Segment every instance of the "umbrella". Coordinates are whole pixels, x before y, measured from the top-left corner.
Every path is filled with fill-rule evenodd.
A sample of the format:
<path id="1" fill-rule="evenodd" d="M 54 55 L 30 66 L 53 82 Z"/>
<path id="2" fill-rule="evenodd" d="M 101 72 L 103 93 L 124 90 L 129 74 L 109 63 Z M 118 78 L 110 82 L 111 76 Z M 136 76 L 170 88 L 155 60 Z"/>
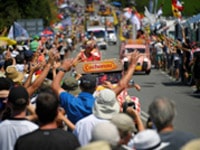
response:
<path id="1" fill-rule="evenodd" d="M 111 3 L 113 4 L 113 5 L 117 7 L 121 7 L 121 3 L 116 1 L 115 1 Z"/>
<path id="2" fill-rule="evenodd" d="M 14 40 L 7 37 L 0 37 L 0 46 L 11 45 L 15 45 L 17 42 Z"/>

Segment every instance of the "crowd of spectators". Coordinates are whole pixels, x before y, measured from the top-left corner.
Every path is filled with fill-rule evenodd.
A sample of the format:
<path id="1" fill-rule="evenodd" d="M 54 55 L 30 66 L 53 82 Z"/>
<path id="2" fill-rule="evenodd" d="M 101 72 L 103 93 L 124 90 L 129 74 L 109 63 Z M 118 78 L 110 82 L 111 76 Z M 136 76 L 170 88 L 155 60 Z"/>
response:
<path id="1" fill-rule="evenodd" d="M 73 150 L 129 150 L 133 149 L 140 150 L 145 150 L 149 149 L 156 150 L 176 150 L 181 149 L 186 150 L 190 150 L 191 146 L 199 148 L 200 144 L 198 137 L 190 133 L 183 131 L 176 130 L 173 123 L 176 113 L 175 102 L 164 97 L 157 98 L 150 104 L 148 113 L 150 117 L 146 125 L 141 118 L 141 114 L 132 107 L 123 108 L 119 101 L 118 97 L 123 90 L 127 89 L 134 73 L 137 62 L 140 55 L 137 51 L 131 52 L 129 66 L 122 76 L 115 87 L 108 80 L 103 84 L 104 88 L 95 93 L 97 86 L 97 81 L 94 75 L 90 74 L 79 76 L 69 76 L 76 65 L 80 62 L 99 60 L 100 56 L 93 40 L 88 40 L 77 38 L 76 42 L 69 41 L 66 34 L 59 32 L 53 39 L 49 37 L 44 40 L 40 37 L 34 36 L 32 41 L 18 45 L 8 46 L 5 51 L 1 53 L 0 68 L 0 149 L 5 150 L 23 150 L 27 149 L 60 150 L 66 149 Z M 164 35 L 160 40 L 154 40 L 152 51 L 152 56 L 156 56 L 155 64 L 158 69 L 163 68 L 170 72 L 176 80 L 185 79 L 192 73 L 197 89 L 196 93 L 199 93 L 200 84 L 199 61 L 200 60 L 199 49 L 190 43 L 187 39 L 182 43 L 176 43 Z M 77 42 L 84 41 L 81 52 L 74 58 L 69 58 Z"/>
<path id="2" fill-rule="evenodd" d="M 192 42 L 189 38 L 185 36 L 184 29 L 181 30 L 183 30 L 182 35 L 183 35 L 183 39 L 177 40 L 171 38 L 165 35 L 162 35 L 153 37 L 154 40 L 151 44 L 152 61 L 155 66 L 156 69 L 160 69 L 164 71 L 168 74 L 169 74 L 172 80 L 182 85 L 195 86 L 196 90 L 195 89 L 194 94 L 199 94 L 200 92 L 200 76 L 199 78 L 200 71 L 199 73 L 200 67 L 200 51 L 199 44 L 196 42 Z"/>
<path id="3" fill-rule="evenodd" d="M 0 80 L 1 87 L 0 91 L 1 101 L 1 105 L 0 141 L 1 149 L 34 149 L 38 148 L 47 149 L 63 149 L 67 147 L 69 149 L 86 149 L 91 147 L 95 148 L 99 144 L 103 147 L 114 150 L 121 149 L 179 149 L 190 141 L 197 138 L 195 135 L 174 129 L 173 122 L 176 112 L 175 106 L 173 102 L 165 98 L 157 98 L 149 107 L 149 111 L 150 119 L 147 127 L 142 120 L 140 114 L 132 107 L 127 107 L 123 113 L 117 97 L 123 90 L 127 88 L 131 79 L 140 54 L 136 51 L 130 55 L 130 63 L 128 69 L 117 84 L 117 86 L 113 86 L 109 82 L 105 82 L 105 88 L 94 95 L 97 86 L 96 78 L 90 74 L 81 76 L 78 80 L 74 77 L 64 76 L 69 73 L 74 66 L 74 59 L 68 58 L 70 51 L 61 60 L 60 53 L 55 54 L 55 47 L 47 50 L 48 58 L 42 49 L 42 52 L 45 57 L 41 59 L 41 50 L 37 49 L 37 51 L 25 50 L 24 54 L 32 54 L 26 59 L 20 53 L 14 57 L 11 56 L 12 51 L 7 50 L 5 54 L 5 61 L 2 67 L 2 76 Z M 24 63 L 17 65 L 19 61 L 19 57 Z"/>

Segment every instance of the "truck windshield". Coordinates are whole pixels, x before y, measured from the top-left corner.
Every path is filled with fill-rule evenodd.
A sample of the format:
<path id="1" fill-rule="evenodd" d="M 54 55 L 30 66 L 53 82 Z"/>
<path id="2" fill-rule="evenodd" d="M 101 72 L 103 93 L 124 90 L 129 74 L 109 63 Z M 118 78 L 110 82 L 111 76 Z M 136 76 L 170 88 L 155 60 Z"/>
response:
<path id="1" fill-rule="evenodd" d="M 99 30 L 97 31 L 88 31 L 88 35 L 91 35 L 92 32 L 93 34 L 96 38 L 104 38 L 105 36 L 105 31 Z"/>
<path id="2" fill-rule="evenodd" d="M 145 49 L 141 48 L 127 48 L 126 51 L 128 53 L 135 52 L 133 51 L 137 49 L 137 51 L 141 53 L 145 53 Z"/>

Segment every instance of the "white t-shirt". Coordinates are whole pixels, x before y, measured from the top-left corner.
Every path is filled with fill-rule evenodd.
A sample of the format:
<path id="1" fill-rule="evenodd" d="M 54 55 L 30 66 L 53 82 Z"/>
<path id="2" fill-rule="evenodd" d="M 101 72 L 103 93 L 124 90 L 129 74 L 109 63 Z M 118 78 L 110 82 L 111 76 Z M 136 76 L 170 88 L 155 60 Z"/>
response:
<path id="1" fill-rule="evenodd" d="M 75 126 L 75 130 L 73 132 L 77 137 L 81 145 L 82 146 L 87 145 L 90 141 L 92 137 L 92 131 L 95 125 L 102 122 L 108 122 L 108 120 L 100 119 L 95 116 L 92 114 L 78 121 Z"/>
<path id="2" fill-rule="evenodd" d="M 7 119 L 9 120 L 5 120 L 0 123 L 0 150 L 13 150 L 14 148 L 15 143 L 18 137 L 25 134 L 33 131 L 37 129 L 38 129 L 38 125 L 35 124 L 25 119 Z"/>
<path id="3" fill-rule="evenodd" d="M 163 54 L 163 45 L 159 42 L 155 44 L 156 53 L 159 54 Z"/>
<path id="4" fill-rule="evenodd" d="M 25 65 L 23 64 L 16 64 L 16 68 L 18 72 L 24 72 L 24 69 Z"/>

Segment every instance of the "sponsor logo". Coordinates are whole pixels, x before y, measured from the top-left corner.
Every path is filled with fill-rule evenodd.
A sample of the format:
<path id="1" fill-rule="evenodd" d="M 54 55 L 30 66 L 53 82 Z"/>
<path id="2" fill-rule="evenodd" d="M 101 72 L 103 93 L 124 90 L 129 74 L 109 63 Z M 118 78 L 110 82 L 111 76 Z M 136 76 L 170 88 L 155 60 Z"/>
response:
<path id="1" fill-rule="evenodd" d="M 83 65 L 83 71 L 87 73 L 94 72 L 101 72 L 113 70 L 117 68 L 117 64 L 113 61 L 103 61 L 105 62 L 92 63 L 88 63 Z"/>

